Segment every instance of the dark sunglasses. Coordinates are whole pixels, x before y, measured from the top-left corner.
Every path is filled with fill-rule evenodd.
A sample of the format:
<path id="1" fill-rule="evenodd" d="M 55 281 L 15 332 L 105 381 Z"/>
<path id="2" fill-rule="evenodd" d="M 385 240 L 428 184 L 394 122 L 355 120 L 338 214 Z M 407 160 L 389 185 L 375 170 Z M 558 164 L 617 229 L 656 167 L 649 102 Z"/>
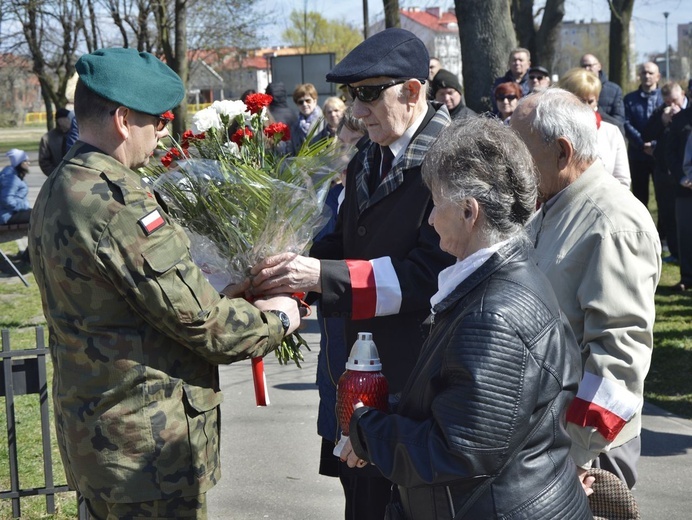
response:
<path id="1" fill-rule="evenodd" d="M 314 102 L 315 101 L 311 98 L 307 98 L 299 100 L 296 103 L 297 105 L 310 104 Z"/>
<path id="2" fill-rule="evenodd" d="M 159 132 L 163 131 L 163 130 L 167 125 L 167 124 L 171 122 L 171 119 L 161 116 L 152 116 L 158 118 L 158 120 L 156 124 L 156 131 Z M 111 116 L 115 115 L 119 107 L 109 112 Z"/>
<path id="3" fill-rule="evenodd" d="M 500 101 L 504 101 L 505 99 L 511 101 L 513 101 L 517 99 L 517 96 L 515 95 L 503 95 L 501 94 L 496 96 L 496 100 Z"/>
<path id="4" fill-rule="evenodd" d="M 539 81 L 544 79 L 546 77 L 542 75 L 529 75 L 529 79 L 532 80 L 539 80 Z"/>
<path id="5" fill-rule="evenodd" d="M 367 103 L 372 102 L 378 99 L 383 91 L 393 86 L 405 83 L 408 79 L 400 79 L 398 80 L 393 80 L 385 84 L 377 85 L 367 85 L 354 87 L 350 85 L 347 85 L 348 91 L 352 99 L 358 99 L 359 101 Z"/>

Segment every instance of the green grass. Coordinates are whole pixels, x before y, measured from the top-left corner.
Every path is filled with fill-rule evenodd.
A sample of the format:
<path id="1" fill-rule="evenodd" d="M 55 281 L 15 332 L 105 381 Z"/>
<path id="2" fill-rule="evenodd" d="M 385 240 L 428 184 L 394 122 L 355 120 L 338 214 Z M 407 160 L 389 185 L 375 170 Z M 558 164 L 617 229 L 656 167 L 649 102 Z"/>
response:
<path id="1" fill-rule="evenodd" d="M 12 148 L 17 148 L 28 152 L 33 151 L 38 151 L 40 138 L 47 131 L 45 125 L 37 126 L 33 125 L 19 128 L 4 128 L 0 129 L 0 151 L 5 151 Z"/>
<path id="2" fill-rule="evenodd" d="M 689 316 L 692 305 L 692 291 L 681 293 L 672 292 L 671 288 L 679 279 L 678 266 L 664 264 L 662 275 L 656 297 L 657 318 L 654 330 L 654 348 L 652 364 L 645 386 L 645 400 L 683 417 L 692 419 L 692 321 Z M 40 302 L 40 297 L 32 273 L 25 275 L 31 286 L 26 288 L 18 278 L 0 274 L 0 329 L 11 329 L 11 344 L 13 349 L 26 349 L 35 347 L 35 325 L 45 325 Z M 21 447 L 19 458 L 21 487 L 39 487 L 43 485 L 42 474 L 39 409 L 37 396 L 21 396 L 16 400 L 17 434 Z M 53 516 L 45 514 L 45 498 L 35 497 L 22 499 L 23 519 L 50 518 L 61 520 L 76 518 L 76 502 L 73 492 L 55 497 L 59 513 Z M 65 483 L 64 475 L 53 433 L 52 441 L 55 483 L 59 485 Z M 9 466 L 0 463 L 0 489 L 9 490 Z M 11 518 L 11 502 L 3 499 L 0 503 L 0 519 Z M 0 431 L 6 431 L 4 399 L 0 398 Z M 0 441 L 0 461 L 8 461 L 6 441 Z M 0 245 L 6 253 L 17 253 L 17 247 L 14 242 Z M 48 362 L 48 377 L 52 375 L 52 366 Z M 654 207 L 652 212 L 656 218 Z"/>

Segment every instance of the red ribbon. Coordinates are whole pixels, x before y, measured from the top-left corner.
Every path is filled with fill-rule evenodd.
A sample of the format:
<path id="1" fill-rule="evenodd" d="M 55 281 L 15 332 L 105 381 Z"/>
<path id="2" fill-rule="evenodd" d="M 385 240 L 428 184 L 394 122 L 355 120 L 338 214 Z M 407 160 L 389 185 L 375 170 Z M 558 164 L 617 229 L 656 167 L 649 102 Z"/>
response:
<path id="1" fill-rule="evenodd" d="M 264 368 L 263 357 L 252 358 L 252 371 L 255 394 L 256 404 L 258 406 L 266 406 L 270 405 L 266 387 L 266 378 Z"/>
<path id="2" fill-rule="evenodd" d="M 256 406 L 268 406 L 270 403 L 267 391 L 266 376 L 264 369 L 263 357 L 252 358 L 252 374 L 255 393 Z M 310 315 L 310 306 L 306 303 L 303 300 L 306 294 L 303 292 L 292 293 L 291 296 L 297 299 L 300 305 L 306 308 L 306 315 Z"/>

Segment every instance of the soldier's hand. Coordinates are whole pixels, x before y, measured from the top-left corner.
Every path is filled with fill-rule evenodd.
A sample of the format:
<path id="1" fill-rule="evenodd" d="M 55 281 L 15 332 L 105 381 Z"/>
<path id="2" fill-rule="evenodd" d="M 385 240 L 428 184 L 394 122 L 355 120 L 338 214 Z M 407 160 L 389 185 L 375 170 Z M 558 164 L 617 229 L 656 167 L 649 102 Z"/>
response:
<path id="1" fill-rule="evenodd" d="M 301 318 L 299 307 L 299 303 L 296 299 L 289 295 L 285 295 L 272 296 L 258 299 L 253 302 L 256 307 L 262 311 L 279 310 L 284 312 L 288 315 L 290 322 L 290 326 L 284 335 L 289 335 L 297 329 L 300 324 Z"/>
<path id="2" fill-rule="evenodd" d="M 229 298 L 243 297 L 248 290 L 251 286 L 251 283 L 249 279 L 245 279 L 244 281 L 238 284 L 231 284 L 224 288 L 221 292 L 224 295 Z"/>
<path id="3" fill-rule="evenodd" d="M 321 265 L 318 259 L 303 256 L 292 253 L 281 253 L 264 259 L 251 269 L 252 281 L 252 293 L 257 294 L 272 294 L 300 292 L 321 292 L 320 276 L 321 272 Z"/>

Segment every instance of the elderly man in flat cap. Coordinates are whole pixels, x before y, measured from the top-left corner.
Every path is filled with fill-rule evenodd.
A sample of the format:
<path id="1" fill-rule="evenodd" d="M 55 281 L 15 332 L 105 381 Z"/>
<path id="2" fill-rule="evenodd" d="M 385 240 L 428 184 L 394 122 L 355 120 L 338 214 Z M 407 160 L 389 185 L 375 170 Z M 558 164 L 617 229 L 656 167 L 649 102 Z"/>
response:
<path id="1" fill-rule="evenodd" d="M 218 406 L 221 400 L 217 365 L 265 354 L 279 345 L 284 335 L 294 330 L 300 319 L 296 301 L 287 296 L 276 296 L 253 304 L 219 295 L 192 261 L 185 232 L 171 220 L 149 187 L 134 170 L 147 164 L 159 140 L 167 135 L 165 113 L 179 104 L 186 92 L 177 74 L 151 54 L 113 47 L 82 56 L 75 66 L 80 77 L 75 92 L 75 113 L 79 121 L 80 138 L 42 187 L 32 213 L 29 247 L 49 329 L 49 345 L 55 369 L 53 387 L 57 437 L 69 484 L 83 494 L 92 517 L 100 520 L 122 518 L 206 518 L 206 492 L 220 479 Z"/>
<path id="2" fill-rule="evenodd" d="M 421 179 L 421 163 L 430 145 L 451 121 L 446 106 L 426 101 L 429 56 L 423 42 L 407 30 L 391 28 L 370 37 L 350 52 L 327 76 L 328 81 L 347 85 L 353 101 L 352 114 L 366 123 L 369 139 L 348 165 L 345 195 L 335 232 L 313 245 L 310 257 L 282 254 L 268 258 L 253 269 L 255 290 L 261 293 L 307 290 L 319 294 L 321 308 L 325 316 L 347 317 L 346 344 L 353 345 L 358 331 L 372 332 L 392 395 L 401 391 L 415 363 L 429 327 L 422 325 L 430 311 L 430 298 L 436 291 L 438 273 L 453 262 L 453 258 L 440 250 L 438 237 L 427 220 L 433 206 L 430 193 Z M 346 496 L 346 518 L 355 520 L 382 519 L 392 486 L 373 465 L 352 469 L 341 463 L 339 472 Z"/>

